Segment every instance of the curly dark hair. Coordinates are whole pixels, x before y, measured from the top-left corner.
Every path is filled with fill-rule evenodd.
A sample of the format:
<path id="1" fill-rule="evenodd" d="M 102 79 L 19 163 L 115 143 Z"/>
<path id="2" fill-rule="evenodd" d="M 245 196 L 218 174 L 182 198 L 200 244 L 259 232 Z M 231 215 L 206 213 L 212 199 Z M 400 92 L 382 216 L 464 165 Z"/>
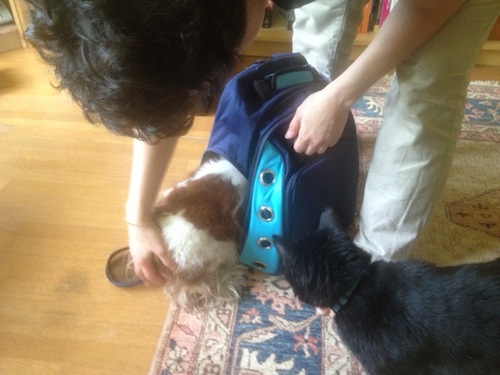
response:
<path id="1" fill-rule="evenodd" d="M 32 23 L 26 31 L 27 38 L 46 62 L 54 67 L 60 89 L 67 89 L 91 123 L 102 123 L 113 132 L 152 142 L 164 137 L 183 135 L 191 126 L 195 115 L 209 108 L 215 96 L 219 94 L 227 76 L 234 67 L 237 56 L 237 49 L 245 33 L 246 11 L 245 0 L 28 0 L 32 14 Z"/>

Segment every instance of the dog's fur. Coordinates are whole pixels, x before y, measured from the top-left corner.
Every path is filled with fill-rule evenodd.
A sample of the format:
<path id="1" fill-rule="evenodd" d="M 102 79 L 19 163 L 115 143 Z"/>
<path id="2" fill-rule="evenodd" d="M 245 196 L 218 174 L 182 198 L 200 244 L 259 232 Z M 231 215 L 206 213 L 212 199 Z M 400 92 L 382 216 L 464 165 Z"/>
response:
<path id="1" fill-rule="evenodd" d="M 356 246 L 337 224 L 332 211 L 327 209 L 321 217 L 320 229 L 309 237 L 291 246 L 281 238 L 275 237 L 275 244 L 281 256 L 285 275 L 299 299 L 316 307 L 329 308 L 350 292 L 359 279 L 359 283 L 345 305 L 338 310 L 335 319 L 341 338 L 370 374 L 407 375 L 417 374 L 476 375 L 491 375 L 500 374 L 500 258 L 488 263 L 446 267 L 439 267 L 419 261 L 386 262 L 380 261 L 371 262 L 371 257 Z"/>
<path id="2" fill-rule="evenodd" d="M 166 245 L 177 265 L 177 270 L 167 282 L 166 290 L 177 303 L 188 309 L 200 309 L 222 302 L 237 299 L 245 280 L 246 268 L 239 264 L 239 246 L 243 234 L 240 224 L 240 209 L 246 190 L 247 182 L 243 175 L 226 159 L 216 158 L 203 163 L 193 175 L 166 192 L 158 202 L 154 210 L 155 219 L 162 229 Z"/>

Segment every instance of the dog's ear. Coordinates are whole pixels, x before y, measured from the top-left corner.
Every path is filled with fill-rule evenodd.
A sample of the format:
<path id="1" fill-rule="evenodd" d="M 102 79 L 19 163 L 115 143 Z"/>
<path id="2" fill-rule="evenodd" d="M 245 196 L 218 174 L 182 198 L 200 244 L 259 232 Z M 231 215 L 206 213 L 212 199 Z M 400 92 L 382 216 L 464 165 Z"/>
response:
<path id="1" fill-rule="evenodd" d="M 334 211 L 331 207 L 328 207 L 323 210 L 320 219 L 319 229 L 333 229 L 337 228 L 337 220 L 336 215 Z"/>
<path id="2" fill-rule="evenodd" d="M 290 252 L 291 248 L 289 246 L 283 238 L 277 235 L 272 235 L 274 245 L 276 248 L 281 259 L 284 260 L 288 259 L 290 256 Z"/>

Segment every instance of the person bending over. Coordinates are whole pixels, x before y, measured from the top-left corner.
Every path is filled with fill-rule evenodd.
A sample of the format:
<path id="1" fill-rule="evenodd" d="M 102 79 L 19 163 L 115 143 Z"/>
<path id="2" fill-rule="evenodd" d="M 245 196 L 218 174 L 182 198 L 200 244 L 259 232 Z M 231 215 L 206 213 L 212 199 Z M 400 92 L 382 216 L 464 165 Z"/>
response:
<path id="1" fill-rule="evenodd" d="M 275 0 L 277 4 L 287 9 L 295 7 L 293 49 L 306 57 L 309 63 L 333 80 L 324 89 L 308 97 L 298 109 L 285 136 L 293 140 L 296 152 L 310 154 L 321 153 L 335 144 L 342 132 L 349 109 L 362 94 L 381 77 L 395 69 L 384 110 L 384 121 L 378 135 L 360 214 L 360 230 L 354 242 L 377 258 L 394 259 L 407 257 L 412 245 L 428 221 L 446 180 L 461 123 L 469 74 L 489 32 L 500 13 L 500 2 L 496 0 L 399 0 L 371 43 L 353 64 L 348 67 L 348 58 L 366 0 Z M 28 38 L 46 62 L 54 67 L 60 89 L 68 90 L 90 122 L 104 124 L 110 131 L 134 138 L 132 169 L 126 209 L 130 249 L 135 272 L 146 284 L 164 285 L 168 271 L 175 269 L 175 264 L 169 256 L 159 229 L 151 220 L 151 211 L 178 137 L 187 132 L 197 114 L 204 114 L 219 94 L 239 55 L 252 41 L 259 31 L 268 0 L 29 0 L 33 21 L 27 32 Z M 164 267 L 156 268 L 153 261 L 156 255 Z"/>

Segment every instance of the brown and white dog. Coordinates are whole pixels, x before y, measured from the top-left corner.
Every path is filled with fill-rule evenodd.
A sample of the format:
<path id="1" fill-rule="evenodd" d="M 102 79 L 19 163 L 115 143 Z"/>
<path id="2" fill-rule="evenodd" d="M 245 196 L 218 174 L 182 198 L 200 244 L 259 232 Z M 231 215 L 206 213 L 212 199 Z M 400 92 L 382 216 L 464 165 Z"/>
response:
<path id="1" fill-rule="evenodd" d="M 154 212 L 155 219 L 162 230 L 166 245 L 177 265 L 177 270 L 167 284 L 166 291 L 175 302 L 187 309 L 196 310 L 239 298 L 240 293 L 245 281 L 246 268 L 239 263 L 239 246 L 243 237 L 243 231 L 240 223 L 241 207 L 247 188 L 247 180 L 231 163 L 222 158 L 213 158 L 204 162 L 191 176 L 165 192 L 156 205 Z"/>

